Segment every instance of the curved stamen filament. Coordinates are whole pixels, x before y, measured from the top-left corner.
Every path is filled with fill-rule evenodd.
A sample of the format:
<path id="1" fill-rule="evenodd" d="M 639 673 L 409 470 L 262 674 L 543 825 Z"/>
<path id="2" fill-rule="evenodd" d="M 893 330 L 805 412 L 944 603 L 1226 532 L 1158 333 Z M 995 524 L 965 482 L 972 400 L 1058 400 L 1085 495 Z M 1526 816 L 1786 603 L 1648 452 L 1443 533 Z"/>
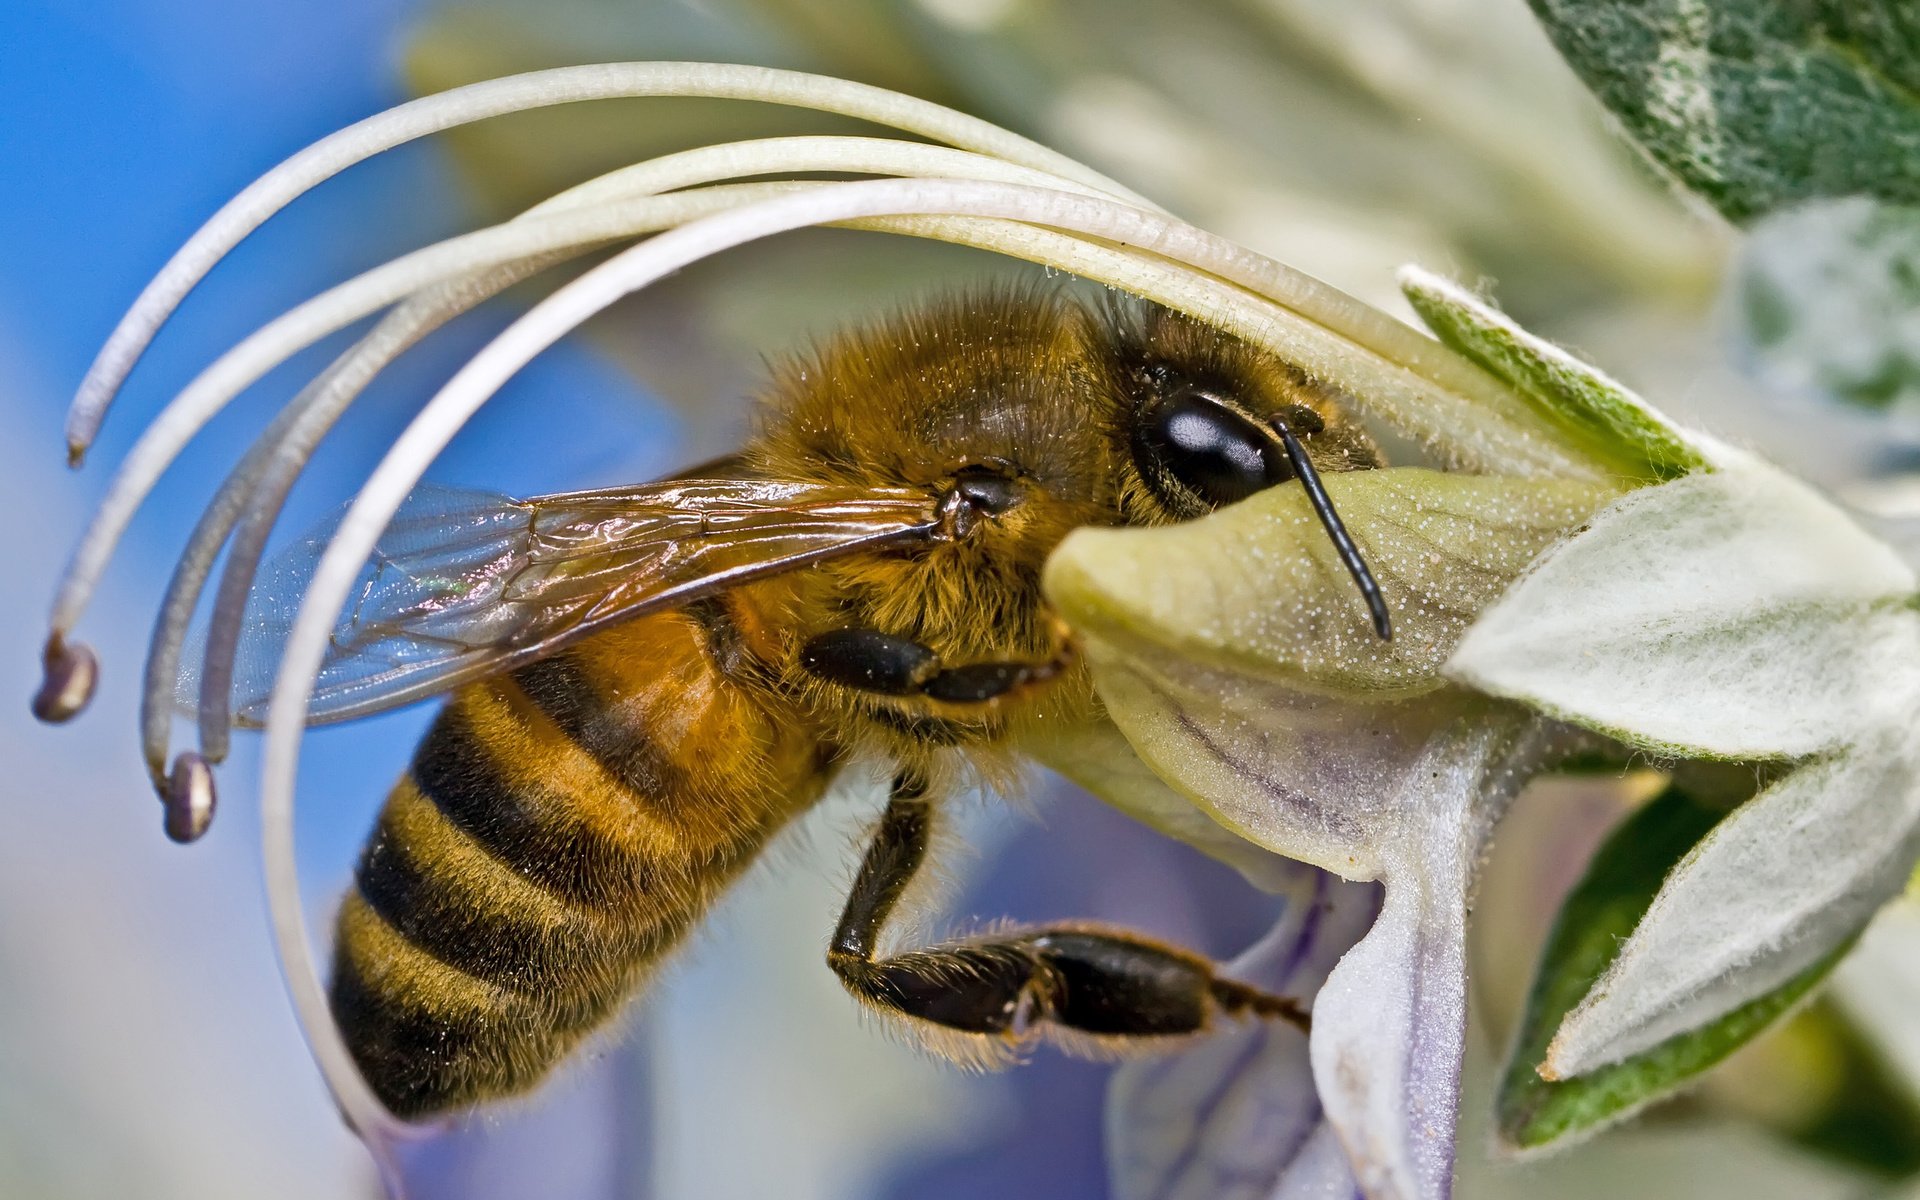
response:
<path id="1" fill-rule="evenodd" d="M 142 701 L 142 749 L 157 786 L 163 786 L 177 675 L 192 616 L 222 544 L 233 538 L 216 596 L 199 677 L 200 755 L 210 763 L 222 762 L 227 754 L 234 663 L 248 595 L 256 576 L 267 540 L 292 487 L 319 442 L 378 373 L 432 331 L 499 292 L 559 261 L 571 254 L 532 258 L 427 290 L 390 312 L 376 327 L 323 371 L 279 414 L 223 484 L 194 529 L 164 597 L 148 655 Z"/>
<path id="2" fill-rule="evenodd" d="M 125 527 L 163 473 L 195 434 L 239 392 L 300 349 L 379 308 L 463 272 L 486 269 L 568 247 L 594 245 L 660 229 L 791 184 L 738 185 L 731 193 L 719 187 L 660 196 L 654 190 L 740 175 L 809 171 L 878 172 L 923 176 L 964 170 L 966 177 L 1093 191 L 1090 187 L 970 152 L 877 138 L 760 139 L 685 152 L 616 171 L 561 194 L 505 224 L 447 240 L 389 261 L 300 305 L 243 340 L 192 381 L 149 425 L 118 471 L 79 544 L 58 589 L 50 625 L 56 636 L 72 630 Z"/>
<path id="3" fill-rule="evenodd" d="M 307 190 L 356 163 L 420 137 L 500 115 L 563 104 L 604 99 L 671 96 L 749 100 L 811 109 L 857 118 L 1025 165 L 1127 198 L 1132 193 L 1072 159 L 975 117 L 887 90 L 824 76 L 744 65 L 683 62 L 635 62 L 557 68 L 486 81 L 421 98 L 364 119 L 298 152 L 234 197 L 200 228 L 156 274 L 109 336 L 80 385 L 66 421 L 69 455 L 76 463 L 90 445 L 119 388 L 165 321 L 211 268 L 261 224 Z"/>
<path id="4" fill-rule="evenodd" d="M 163 603 L 147 668 L 143 740 L 158 777 L 164 768 L 173 681 L 187 626 L 223 542 L 233 543 L 216 596 L 201 678 L 199 759 L 183 755 L 187 780 L 199 789 L 227 747 L 233 674 L 247 600 L 275 519 L 318 443 L 378 372 L 427 333 L 507 286 L 572 256 L 660 230 L 542 300 L 458 371 L 415 417 L 355 498 L 301 598 L 268 705 L 262 828 L 269 905 L 288 988 L 314 1054 L 348 1121 L 366 1137 L 391 1182 L 390 1141 L 404 1132 L 362 1080 L 331 1018 L 308 938 L 294 862 L 293 804 L 308 700 L 348 591 L 386 526 L 433 459 L 500 385 L 546 347 L 617 299 L 713 254 L 790 229 L 829 224 L 946 240 L 1047 264 L 1161 302 L 1275 352 L 1351 395 L 1355 408 L 1421 440 L 1451 467 L 1591 475 L 1586 458 L 1534 421 L 1529 406 L 1491 376 L 1421 334 L 1313 279 L 1171 218 L 1092 170 L 983 121 L 879 89 L 798 73 L 714 64 L 642 63 L 559 69 L 479 84 L 401 106 L 308 147 L 234 198 L 162 268 L 103 347 L 69 414 L 70 450 L 83 453 L 136 359 L 179 302 L 226 252 L 291 199 L 350 164 L 421 135 L 520 109 L 619 96 L 680 95 L 761 100 L 850 115 L 948 143 L 945 147 L 872 136 L 758 139 L 666 155 L 582 184 L 512 221 L 408 254 L 317 296 L 242 341 L 192 382 L 147 429 L 122 467 L 78 549 L 55 604 L 49 662 L 67 683 L 81 680 L 91 659 L 64 641 L 133 513 L 180 450 L 238 391 L 311 342 L 387 306 L 399 305 L 299 394 L 229 477 L 194 532 Z M 900 175 L 883 181 L 725 184 L 724 180 L 810 172 Z M 69 711 L 71 688 L 55 689 L 48 711 Z M 203 825 L 212 792 L 199 790 L 205 804 L 181 811 Z"/>

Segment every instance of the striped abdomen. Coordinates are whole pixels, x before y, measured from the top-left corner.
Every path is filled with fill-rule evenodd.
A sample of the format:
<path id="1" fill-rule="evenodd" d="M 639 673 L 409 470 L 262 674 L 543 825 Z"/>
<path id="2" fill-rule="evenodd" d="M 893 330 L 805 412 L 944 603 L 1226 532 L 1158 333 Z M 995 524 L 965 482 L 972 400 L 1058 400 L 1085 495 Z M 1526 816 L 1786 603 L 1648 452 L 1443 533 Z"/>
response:
<path id="1" fill-rule="evenodd" d="M 527 1089 L 594 1028 L 607 1019 L 779 826 L 819 795 L 827 752 L 801 722 L 767 692 L 737 684 L 714 660 L 737 664 L 754 651 L 751 612 L 731 598 L 626 623 L 516 673 L 463 688 L 448 702 L 387 802 L 340 914 L 332 991 L 333 1011 L 364 1073 L 388 1107 L 403 1117 L 422 1116 Z"/>

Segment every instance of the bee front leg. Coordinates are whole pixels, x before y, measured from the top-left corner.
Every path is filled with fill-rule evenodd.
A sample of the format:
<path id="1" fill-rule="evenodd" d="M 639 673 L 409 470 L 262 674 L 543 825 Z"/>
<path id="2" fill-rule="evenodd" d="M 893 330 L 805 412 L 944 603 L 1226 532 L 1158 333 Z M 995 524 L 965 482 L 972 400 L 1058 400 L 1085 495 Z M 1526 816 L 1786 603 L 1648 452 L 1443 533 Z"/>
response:
<path id="1" fill-rule="evenodd" d="M 812 637 L 801 650 L 800 666 L 815 677 L 850 688 L 891 696 L 921 696 L 948 703 L 986 703 L 1031 683 L 1041 682 L 1059 673 L 1064 663 L 1059 659 L 1037 662 L 981 662 L 946 668 L 936 652 L 918 643 L 869 629 L 852 628 L 832 631 Z"/>
<path id="2" fill-rule="evenodd" d="M 1080 923 L 1012 930 L 878 958 L 878 936 L 927 854 L 934 812 L 923 782 L 905 773 L 894 781 L 892 798 L 867 853 L 828 954 L 828 963 L 856 998 L 885 1013 L 924 1024 L 922 1041 L 950 1056 L 985 1066 L 1010 1056 L 1037 1036 L 1050 1036 L 1066 1048 L 1113 1052 L 1150 1049 L 1205 1030 L 1222 1014 L 1284 1019 L 1305 1029 L 1308 1014 L 1296 1001 L 1220 977 L 1215 964 L 1200 956 L 1132 932 Z"/>

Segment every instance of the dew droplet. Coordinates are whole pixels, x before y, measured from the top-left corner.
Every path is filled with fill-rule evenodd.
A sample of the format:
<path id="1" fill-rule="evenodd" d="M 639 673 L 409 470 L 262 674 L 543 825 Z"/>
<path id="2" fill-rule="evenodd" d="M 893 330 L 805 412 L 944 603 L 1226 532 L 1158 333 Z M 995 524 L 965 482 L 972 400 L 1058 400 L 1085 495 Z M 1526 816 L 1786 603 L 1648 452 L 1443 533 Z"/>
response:
<path id="1" fill-rule="evenodd" d="M 31 710 L 39 720 L 49 723 L 66 722 L 86 707 L 94 692 L 98 678 L 98 659 L 93 650 L 84 644 L 68 644 L 57 634 L 50 637 L 43 652 L 43 680 L 31 703 Z"/>
<path id="2" fill-rule="evenodd" d="M 165 809 L 164 828 L 166 835 L 177 843 L 186 844 L 198 840 L 210 827 L 216 804 L 216 793 L 212 768 L 198 752 L 185 751 L 175 758 L 164 799 Z"/>

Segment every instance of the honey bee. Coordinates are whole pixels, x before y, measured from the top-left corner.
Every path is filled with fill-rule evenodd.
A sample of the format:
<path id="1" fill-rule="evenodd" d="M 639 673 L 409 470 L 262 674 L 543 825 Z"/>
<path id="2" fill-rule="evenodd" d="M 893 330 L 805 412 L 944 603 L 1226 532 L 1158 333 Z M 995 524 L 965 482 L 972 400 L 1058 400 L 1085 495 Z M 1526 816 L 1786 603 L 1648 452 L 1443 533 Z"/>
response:
<path id="1" fill-rule="evenodd" d="M 528 1090 L 614 1014 L 776 832 L 815 802 L 845 764 L 877 759 L 891 766 L 891 793 L 826 958 L 851 995 L 951 1057 L 984 1066 L 1012 1059 L 1038 1039 L 1103 1054 L 1174 1044 L 1227 1014 L 1305 1022 L 1297 1002 L 1226 979 L 1203 957 L 1127 931 L 1078 921 L 994 933 L 888 954 L 880 935 L 927 854 L 943 797 L 971 772 L 1004 770 L 1035 726 L 1092 718 L 1099 709 L 1088 671 L 1040 589 L 1047 554 L 1075 527 L 1178 522 L 1289 481 L 1305 487 L 1385 638 L 1388 612 L 1317 476 L 1380 466 L 1380 450 L 1332 392 L 1281 359 L 1172 311 L 1129 299 L 1094 302 L 1051 287 L 955 295 L 834 340 L 773 370 L 757 435 L 731 460 L 664 483 L 523 500 L 423 487 L 389 530 L 336 634 L 313 699 L 312 720 L 340 720 L 452 690 L 380 815 L 338 917 L 331 1009 L 364 1076 L 395 1115 L 418 1119 Z"/>

